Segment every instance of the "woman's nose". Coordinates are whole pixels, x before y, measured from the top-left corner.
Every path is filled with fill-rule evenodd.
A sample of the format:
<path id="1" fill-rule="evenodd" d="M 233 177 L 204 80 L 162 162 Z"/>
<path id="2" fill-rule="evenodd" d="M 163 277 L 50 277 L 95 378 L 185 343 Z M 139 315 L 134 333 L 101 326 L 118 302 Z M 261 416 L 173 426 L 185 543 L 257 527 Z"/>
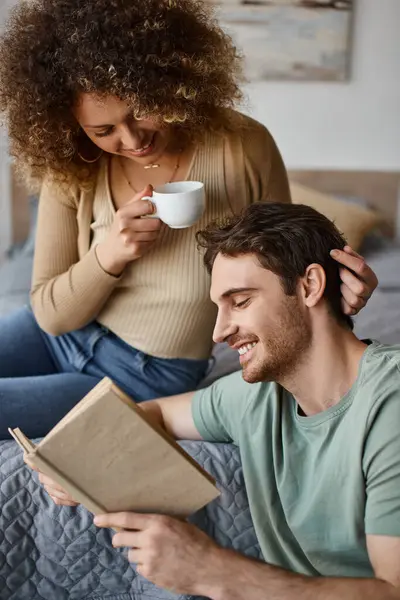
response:
<path id="1" fill-rule="evenodd" d="M 121 142 L 124 149 L 131 150 L 136 150 L 141 148 L 141 142 L 140 137 L 137 132 L 133 131 L 128 125 L 121 125 Z"/>

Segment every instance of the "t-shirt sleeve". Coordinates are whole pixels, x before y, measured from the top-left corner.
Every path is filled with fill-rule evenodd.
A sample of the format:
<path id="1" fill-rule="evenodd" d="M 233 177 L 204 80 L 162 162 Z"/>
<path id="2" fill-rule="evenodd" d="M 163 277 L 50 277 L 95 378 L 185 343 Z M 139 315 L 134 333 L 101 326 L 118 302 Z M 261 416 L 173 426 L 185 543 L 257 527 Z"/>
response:
<path id="1" fill-rule="evenodd" d="M 192 401 L 192 413 L 195 426 L 204 440 L 215 442 L 228 442 L 238 443 L 240 425 L 251 399 L 260 384 L 248 384 L 243 379 L 240 371 L 226 377 L 221 378 L 209 387 L 196 392 Z"/>
<path id="2" fill-rule="evenodd" d="M 394 391 L 382 401 L 376 409 L 365 444 L 363 464 L 366 481 L 366 491 L 367 495 L 365 517 L 365 528 L 366 534 L 375 535 L 400 536 L 400 389 Z"/>

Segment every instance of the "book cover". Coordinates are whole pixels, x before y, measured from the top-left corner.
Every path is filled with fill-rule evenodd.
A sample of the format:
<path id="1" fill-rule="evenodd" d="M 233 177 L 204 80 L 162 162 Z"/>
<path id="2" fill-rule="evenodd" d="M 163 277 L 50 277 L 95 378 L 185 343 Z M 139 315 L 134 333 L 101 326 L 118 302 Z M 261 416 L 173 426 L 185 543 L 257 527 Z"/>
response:
<path id="1" fill-rule="evenodd" d="M 111 512 L 130 511 L 163 514 L 181 517 L 187 517 L 220 495 L 214 481 L 160 426 L 151 421 L 146 413 L 115 385 L 106 377 L 55 426 L 36 447 L 19 429 L 9 430 L 34 465 L 41 471 L 55 480 L 78 502 L 95 514 Z"/>

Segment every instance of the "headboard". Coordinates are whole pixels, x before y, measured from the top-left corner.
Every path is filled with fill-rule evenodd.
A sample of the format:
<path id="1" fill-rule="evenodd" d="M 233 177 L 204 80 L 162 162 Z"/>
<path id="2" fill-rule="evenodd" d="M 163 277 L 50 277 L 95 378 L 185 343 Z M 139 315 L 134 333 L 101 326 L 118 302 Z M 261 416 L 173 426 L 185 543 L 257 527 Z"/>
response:
<path id="1" fill-rule="evenodd" d="M 291 180 L 322 192 L 334 195 L 359 197 L 364 199 L 369 205 L 383 216 L 385 233 L 391 236 L 400 238 L 400 172 L 364 171 L 338 171 L 290 170 L 289 175 Z"/>

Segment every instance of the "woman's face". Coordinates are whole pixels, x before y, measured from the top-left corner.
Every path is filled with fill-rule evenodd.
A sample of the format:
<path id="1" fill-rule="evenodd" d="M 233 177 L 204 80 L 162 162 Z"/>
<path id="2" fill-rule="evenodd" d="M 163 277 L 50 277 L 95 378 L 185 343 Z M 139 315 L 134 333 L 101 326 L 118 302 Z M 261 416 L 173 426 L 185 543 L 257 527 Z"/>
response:
<path id="1" fill-rule="evenodd" d="M 171 141 L 171 128 L 164 125 L 161 120 L 151 119 L 136 120 L 131 109 L 127 103 L 113 96 L 102 98 L 92 94 L 83 94 L 75 108 L 74 114 L 81 127 L 93 143 L 107 153 L 120 155 L 133 160 L 143 165 L 149 164 L 157 161 L 166 150 Z"/>

